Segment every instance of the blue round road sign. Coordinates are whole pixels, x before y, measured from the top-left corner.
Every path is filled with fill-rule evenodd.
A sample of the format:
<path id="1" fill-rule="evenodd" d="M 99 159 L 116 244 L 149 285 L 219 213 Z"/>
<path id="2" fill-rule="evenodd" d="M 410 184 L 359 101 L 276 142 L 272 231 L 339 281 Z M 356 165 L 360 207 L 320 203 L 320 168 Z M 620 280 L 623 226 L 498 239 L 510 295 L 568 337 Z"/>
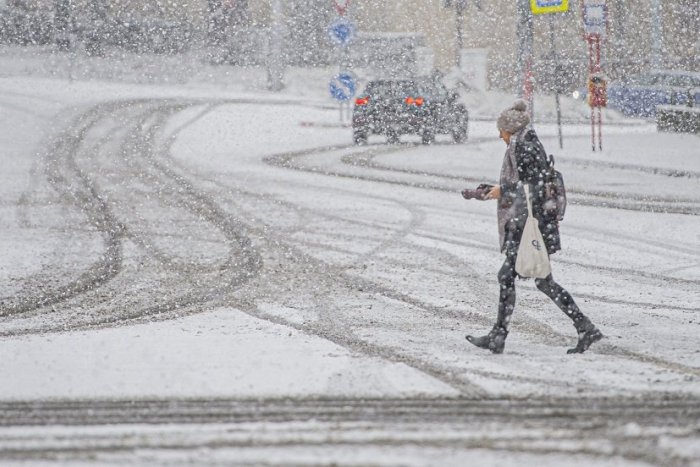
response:
<path id="1" fill-rule="evenodd" d="M 335 99 L 341 101 L 346 101 L 351 99 L 355 95 L 356 89 L 356 85 L 354 77 L 350 73 L 344 72 L 346 73 L 341 73 L 335 76 L 330 80 L 329 89 L 331 96 Z"/>
<path id="2" fill-rule="evenodd" d="M 337 19 L 332 23 L 330 25 L 328 29 L 328 33 L 331 40 L 337 45 L 344 46 L 350 43 L 354 39 L 355 33 L 355 27 L 353 23 L 343 17 Z"/>

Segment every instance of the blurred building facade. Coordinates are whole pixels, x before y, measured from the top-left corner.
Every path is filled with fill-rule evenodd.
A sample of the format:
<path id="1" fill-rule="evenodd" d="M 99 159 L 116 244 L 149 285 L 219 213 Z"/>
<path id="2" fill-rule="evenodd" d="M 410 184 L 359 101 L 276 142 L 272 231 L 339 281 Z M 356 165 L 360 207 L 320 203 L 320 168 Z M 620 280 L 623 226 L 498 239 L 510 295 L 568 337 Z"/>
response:
<path id="1" fill-rule="evenodd" d="M 608 18 L 608 32 L 603 55 L 604 70 L 612 79 L 652 67 L 653 28 L 655 22 L 660 23 L 661 67 L 700 71 L 700 2 L 694 0 L 607 0 Z M 446 70 L 457 63 L 457 17 L 454 0 L 448 9 L 445 0 L 399 0 L 378 2 L 370 0 L 355 0 L 351 10 L 362 30 L 417 31 L 424 35 L 427 43 L 435 52 L 435 65 Z M 584 37 L 581 2 L 570 0 L 569 12 L 533 16 L 535 78 L 541 86 L 552 87 L 555 80 L 571 80 L 580 85 L 588 70 L 588 49 Z M 490 85 L 501 88 L 513 87 L 517 79 L 516 66 L 518 54 L 516 1 L 511 0 L 466 0 L 463 18 L 463 43 L 465 48 L 484 49 L 488 52 L 488 76 Z M 560 67 L 559 74 L 555 76 L 553 49 Z M 654 17 L 654 2 L 660 5 L 659 18 Z"/>
<path id="2" fill-rule="evenodd" d="M 175 37 L 174 42 L 203 42 L 229 50 L 227 61 L 244 64 L 257 49 L 263 49 L 271 27 L 283 29 L 284 57 L 288 64 L 313 66 L 334 63 L 338 50 L 330 42 L 327 32 L 328 24 L 338 16 L 335 0 L 193 0 L 186 2 L 171 0 L 4 0 L 8 6 L 29 11 L 73 12 L 82 24 L 118 17 L 133 21 L 155 18 L 165 21 L 168 29 L 189 27 L 189 32 Z M 608 0 L 608 33 L 603 56 L 604 70 L 612 79 L 652 67 L 652 47 L 662 44 L 660 66 L 697 71 L 700 67 L 700 6 L 696 0 Z M 358 37 L 391 34 L 420 37 L 421 43 L 431 49 L 435 67 L 446 72 L 457 64 L 457 25 L 456 0 L 337 0 L 348 5 L 345 15 L 357 25 Z M 506 89 L 516 86 L 518 53 L 516 0 L 464 0 L 463 21 L 463 48 L 485 50 L 488 86 Z M 571 86 L 580 85 L 587 73 L 588 51 L 583 36 L 581 2 L 570 0 L 570 12 L 534 16 L 534 70 L 538 87 L 545 89 L 562 80 Z M 356 57 L 369 53 L 367 42 L 359 41 L 349 47 Z M 660 36 L 654 45 L 654 25 L 659 25 Z M 555 74 L 554 51 L 560 66 Z M 56 25 L 66 20 L 56 17 Z"/>

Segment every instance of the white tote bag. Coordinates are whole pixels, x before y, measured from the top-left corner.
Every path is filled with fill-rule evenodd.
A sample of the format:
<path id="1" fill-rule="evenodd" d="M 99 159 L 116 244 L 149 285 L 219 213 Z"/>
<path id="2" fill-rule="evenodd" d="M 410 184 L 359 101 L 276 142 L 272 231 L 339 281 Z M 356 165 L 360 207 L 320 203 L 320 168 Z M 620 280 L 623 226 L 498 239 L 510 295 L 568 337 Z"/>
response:
<path id="1" fill-rule="evenodd" d="M 529 192 L 529 187 L 526 183 L 524 187 L 527 201 L 528 215 L 524 228 L 523 234 L 519 245 L 515 267 L 515 271 L 522 277 L 533 278 L 546 278 L 551 272 L 551 268 L 549 258 L 544 240 L 539 228 L 537 219 L 533 216 L 532 205 Z"/>

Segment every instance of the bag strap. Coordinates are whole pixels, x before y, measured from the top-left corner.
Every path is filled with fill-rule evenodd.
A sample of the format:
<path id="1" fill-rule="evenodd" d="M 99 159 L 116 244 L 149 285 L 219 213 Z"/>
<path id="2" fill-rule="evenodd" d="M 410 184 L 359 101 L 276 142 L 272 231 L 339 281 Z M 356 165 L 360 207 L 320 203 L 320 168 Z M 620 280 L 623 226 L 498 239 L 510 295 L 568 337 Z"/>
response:
<path id="1" fill-rule="evenodd" d="M 526 197 L 527 202 L 528 214 L 529 217 L 533 217 L 533 213 L 530 195 L 529 194 L 529 184 L 525 183 L 527 184 L 524 184 L 524 189 Z"/>

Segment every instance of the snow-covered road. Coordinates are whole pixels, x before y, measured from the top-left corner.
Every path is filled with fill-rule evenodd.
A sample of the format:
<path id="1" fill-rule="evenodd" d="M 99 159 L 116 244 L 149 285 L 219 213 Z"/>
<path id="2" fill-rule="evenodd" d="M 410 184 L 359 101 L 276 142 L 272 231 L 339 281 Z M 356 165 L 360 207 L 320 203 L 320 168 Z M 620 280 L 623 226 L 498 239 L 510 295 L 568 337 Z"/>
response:
<path id="1" fill-rule="evenodd" d="M 459 465 L 476 457 L 521 465 L 700 465 L 700 301 L 700 161 L 697 135 L 659 134 L 651 124 L 612 125 L 605 132 L 605 152 L 591 154 L 586 124 L 566 126 L 565 150 L 557 149 L 555 128 L 545 122 L 536 126 L 566 179 L 570 202 L 562 229 L 564 250 L 553 257 L 554 274 L 607 337 L 583 355 L 566 355 L 576 336 L 569 320 L 527 281 L 518 282 L 518 302 L 505 354 L 495 356 L 468 345 L 463 335 L 488 331 L 495 316 L 500 261 L 493 203 L 462 200 L 459 189 L 496 180 L 504 149 L 484 108 L 474 109 L 469 143 L 456 146 L 443 139 L 428 148 L 411 139 L 390 147 L 377 138 L 364 147 L 351 146 L 349 128 L 337 124 L 337 110 L 305 88 L 280 95 L 200 85 L 142 85 L 9 74 L 0 77 L 1 211 L 3 239 L 0 245 L 0 461 L 198 462 Z"/>

